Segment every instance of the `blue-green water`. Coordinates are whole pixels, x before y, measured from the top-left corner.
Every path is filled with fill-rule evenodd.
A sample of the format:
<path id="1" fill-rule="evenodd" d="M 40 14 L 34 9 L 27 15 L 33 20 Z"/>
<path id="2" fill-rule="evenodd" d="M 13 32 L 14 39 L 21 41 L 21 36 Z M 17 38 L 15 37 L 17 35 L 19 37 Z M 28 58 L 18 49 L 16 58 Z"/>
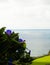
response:
<path id="1" fill-rule="evenodd" d="M 50 49 L 50 29 L 19 29 L 17 30 L 12 30 L 15 32 L 19 33 L 19 37 L 25 40 L 26 40 L 27 47 L 31 50 L 31 56 L 40 56 L 46 54 L 47 54 Z"/>

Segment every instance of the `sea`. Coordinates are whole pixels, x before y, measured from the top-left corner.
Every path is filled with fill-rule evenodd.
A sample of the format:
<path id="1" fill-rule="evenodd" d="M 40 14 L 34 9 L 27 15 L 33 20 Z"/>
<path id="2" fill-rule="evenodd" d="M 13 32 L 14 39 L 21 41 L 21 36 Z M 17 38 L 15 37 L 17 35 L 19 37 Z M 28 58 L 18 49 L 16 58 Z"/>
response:
<path id="1" fill-rule="evenodd" d="M 31 56 L 42 56 L 48 54 L 48 53 L 50 50 L 50 29 L 15 29 L 13 30 L 15 33 L 19 33 L 19 38 L 23 39 L 24 40 L 25 40 L 27 46 L 26 46 L 30 51 L 31 49 Z"/>

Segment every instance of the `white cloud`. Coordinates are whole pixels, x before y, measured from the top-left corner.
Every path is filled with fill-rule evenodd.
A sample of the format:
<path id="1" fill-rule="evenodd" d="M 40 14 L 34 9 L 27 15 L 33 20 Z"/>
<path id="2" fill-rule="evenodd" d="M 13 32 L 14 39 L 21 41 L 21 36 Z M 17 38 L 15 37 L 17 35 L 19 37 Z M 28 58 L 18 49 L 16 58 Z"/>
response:
<path id="1" fill-rule="evenodd" d="M 50 5 L 50 0 L 24 0 L 24 1 L 26 5 L 24 6 L 31 6 L 42 5 Z"/>
<path id="2" fill-rule="evenodd" d="M 30 28 L 50 28 L 50 0 L 11 0 L 5 1 L 7 0 L 3 1 L 3 0 L 2 1 L 0 4 L 0 27 L 6 26 L 8 28 L 16 28 L 20 29 L 23 28 L 21 29 Z M 0 1 L 1 1 L 2 0 L 0 0 Z"/>
<path id="3" fill-rule="evenodd" d="M 0 0 L 0 4 L 2 2 L 8 2 L 8 0 Z"/>

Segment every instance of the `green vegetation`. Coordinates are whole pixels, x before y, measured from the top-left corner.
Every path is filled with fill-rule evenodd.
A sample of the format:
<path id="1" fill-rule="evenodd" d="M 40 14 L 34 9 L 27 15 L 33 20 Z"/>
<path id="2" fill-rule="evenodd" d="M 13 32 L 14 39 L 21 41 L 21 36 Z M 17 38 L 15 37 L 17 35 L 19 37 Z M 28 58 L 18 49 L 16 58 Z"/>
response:
<path id="1" fill-rule="evenodd" d="M 49 56 L 45 56 L 32 61 L 32 64 L 30 65 L 50 65 L 50 56 L 48 55 Z"/>
<path id="2" fill-rule="evenodd" d="M 4 27 L 0 29 L 0 65 L 5 65 L 3 64 L 8 65 L 14 65 L 12 64 L 17 65 L 17 64 L 20 65 L 27 65 L 25 64 L 29 65 L 33 59 L 34 58 L 30 57 L 30 51 L 31 53 L 30 49 L 28 53 L 25 49 L 28 49 L 26 48 L 26 44 L 25 40 L 19 38 L 19 34 L 11 31 L 12 30 L 6 30 L 5 32 L 5 27 Z M 14 63 L 16 60 L 16 64 Z"/>

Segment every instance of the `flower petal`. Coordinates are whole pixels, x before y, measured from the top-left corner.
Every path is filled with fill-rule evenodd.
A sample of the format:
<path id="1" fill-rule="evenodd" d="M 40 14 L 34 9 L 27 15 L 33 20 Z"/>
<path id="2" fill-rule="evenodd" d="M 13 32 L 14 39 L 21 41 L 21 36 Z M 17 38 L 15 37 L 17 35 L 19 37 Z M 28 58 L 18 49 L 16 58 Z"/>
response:
<path id="1" fill-rule="evenodd" d="M 24 40 L 23 39 L 19 39 L 19 42 L 24 42 Z"/>
<path id="2" fill-rule="evenodd" d="M 6 34 L 11 35 L 12 31 L 11 33 L 11 30 L 6 30 Z"/>

